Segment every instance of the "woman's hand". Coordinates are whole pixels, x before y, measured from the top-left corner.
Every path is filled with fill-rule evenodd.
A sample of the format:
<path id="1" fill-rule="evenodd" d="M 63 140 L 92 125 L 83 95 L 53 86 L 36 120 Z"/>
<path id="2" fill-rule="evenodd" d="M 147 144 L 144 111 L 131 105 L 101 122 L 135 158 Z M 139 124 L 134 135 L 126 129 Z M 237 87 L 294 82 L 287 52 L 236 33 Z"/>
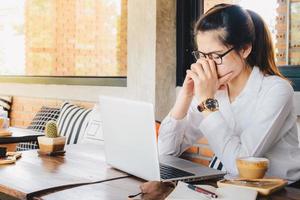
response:
<path id="1" fill-rule="evenodd" d="M 218 76 L 215 63 L 212 59 L 202 59 L 191 65 L 191 70 L 187 70 L 187 73 L 183 85 L 182 89 L 181 89 L 171 112 L 171 116 L 177 119 L 181 119 L 185 116 L 187 112 L 191 102 L 194 96 L 196 97 L 199 103 L 209 98 L 214 98 L 215 94 L 217 90 L 222 88 L 227 83 L 230 78 L 232 74 L 230 73 L 219 79 Z"/>
<path id="2" fill-rule="evenodd" d="M 192 78 L 187 74 L 183 83 L 183 85 L 179 93 L 174 106 L 173 107 L 171 111 L 171 116 L 176 119 L 179 120 L 185 117 L 186 115 L 192 100 L 194 95 L 194 82 Z"/>
<path id="3" fill-rule="evenodd" d="M 194 91 L 195 95 L 199 102 L 199 103 L 207 99 L 208 98 L 214 98 L 214 97 L 219 85 L 218 77 L 215 64 L 213 60 L 199 59 L 197 62 L 191 65 L 191 70 L 187 70 L 187 73 L 189 77 L 191 77 L 194 83 Z"/>
<path id="4" fill-rule="evenodd" d="M 210 59 L 199 59 L 197 62 L 191 65 L 191 70 L 187 70 L 187 76 L 192 78 L 192 79 L 194 83 L 194 93 L 200 104 L 200 102 L 202 102 L 208 98 L 214 98 L 216 91 L 226 83 L 230 79 L 231 75 L 231 74 L 226 75 L 226 76 L 219 79 L 218 76 L 216 66 L 214 61 Z"/>
<path id="5" fill-rule="evenodd" d="M 187 98 L 193 98 L 194 94 L 194 82 L 191 76 L 187 73 L 184 81 L 182 87 L 181 91 L 181 95 Z"/>

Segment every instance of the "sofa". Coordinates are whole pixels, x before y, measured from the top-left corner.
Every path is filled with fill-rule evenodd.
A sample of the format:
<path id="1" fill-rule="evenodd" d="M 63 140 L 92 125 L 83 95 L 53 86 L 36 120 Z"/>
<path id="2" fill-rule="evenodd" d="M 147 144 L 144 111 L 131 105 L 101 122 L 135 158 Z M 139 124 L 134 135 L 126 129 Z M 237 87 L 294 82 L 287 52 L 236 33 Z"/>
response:
<path id="1" fill-rule="evenodd" d="M 9 111 L 10 126 L 14 127 L 30 129 L 39 132 L 44 133 L 45 125 L 48 121 L 53 120 L 57 121 L 58 127 L 61 135 L 67 136 L 67 144 L 76 144 L 82 142 L 81 140 L 88 140 L 96 142 L 104 140 L 100 134 L 88 135 L 90 120 L 97 114 L 95 108 L 97 108 L 93 102 L 73 101 L 68 101 L 52 99 L 47 99 L 15 96 L 10 98 L 10 107 L 5 109 Z M 19 144 L 17 150 L 21 151 L 22 150 L 35 149 L 39 147 L 35 141 L 31 143 L 24 143 Z M 92 123 L 98 123 L 98 128 L 96 131 L 93 125 L 93 130 L 101 133 L 100 126 L 101 120 L 96 120 L 96 122 L 92 121 Z M 0 96 L 0 103 L 4 98 L 7 103 L 7 96 Z M 84 133 L 87 137 L 84 137 Z"/>

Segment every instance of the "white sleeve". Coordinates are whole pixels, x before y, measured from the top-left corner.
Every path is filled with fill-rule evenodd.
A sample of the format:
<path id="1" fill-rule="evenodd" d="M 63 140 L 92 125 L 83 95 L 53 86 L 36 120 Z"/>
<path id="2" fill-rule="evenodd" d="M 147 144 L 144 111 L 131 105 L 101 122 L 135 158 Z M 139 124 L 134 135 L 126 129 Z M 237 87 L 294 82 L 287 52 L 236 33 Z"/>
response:
<path id="1" fill-rule="evenodd" d="M 201 123 L 200 128 L 202 132 L 208 140 L 211 147 L 215 153 L 222 161 L 227 171 L 234 174 L 237 174 L 237 170 L 235 162 L 237 157 L 248 156 L 263 156 L 280 136 L 280 130 L 284 124 L 293 106 L 293 88 L 288 84 L 275 84 L 262 98 L 258 100 L 257 106 L 254 112 L 255 119 L 251 122 L 252 124 L 240 134 L 235 133 L 232 129 L 230 129 L 226 123 L 224 118 L 220 112 L 215 112 L 206 117 Z"/>
<path id="2" fill-rule="evenodd" d="M 194 98 L 191 104 L 188 111 L 187 115 L 181 120 L 177 120 L 171 117 L 169 112 L 166 118 L 162 122 L 159 130 L 158 145 L 158 150 L 160 155 L 171 155 L 178 156 L 182 154 L 186 149 L 196 143 L 199 138 L 204 137 L 199 128 L 200 124 L 203 119 L 203 115 L 196 109 L 197 104 Z"/>

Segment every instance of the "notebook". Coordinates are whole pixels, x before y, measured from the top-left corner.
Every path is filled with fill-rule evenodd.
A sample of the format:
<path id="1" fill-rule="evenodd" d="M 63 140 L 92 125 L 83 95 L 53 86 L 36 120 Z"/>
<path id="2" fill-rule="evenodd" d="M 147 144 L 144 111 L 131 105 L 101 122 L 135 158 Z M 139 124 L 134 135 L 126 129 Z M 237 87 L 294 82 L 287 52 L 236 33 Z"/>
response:
<path id="1" fill-rule="evenodd" d="M 207 200 L 211 199 L 222 200 L 255 200 L 257 196 L 257 191 L 249 189 L 234 187 L 236 186 L 229 186 L 220 188 L 216 188 L 212 186 L 208 185 L 196 185 L 198 186 L 209 191 L 216 193 L 219 196 L 216 198 L 211 198 L 201 193 L 200 193 L 188 188 L 188 184 L 180 181 L 176 187 L 172 192 L 166 199 L 167 200 Z"/>

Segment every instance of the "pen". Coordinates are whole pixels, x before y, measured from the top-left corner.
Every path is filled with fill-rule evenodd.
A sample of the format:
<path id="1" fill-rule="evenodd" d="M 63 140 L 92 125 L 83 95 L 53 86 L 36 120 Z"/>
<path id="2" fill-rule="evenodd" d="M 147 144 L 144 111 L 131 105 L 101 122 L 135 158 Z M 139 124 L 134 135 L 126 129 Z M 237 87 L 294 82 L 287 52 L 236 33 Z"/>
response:
<path id="1" fill-rule="evenodd" d="M 195 191 L 209 196 L 213 198 L 217 198 L 218 197 L 217 194 L 214 193 L 204 189 L 197 186 L 196 186 L 189 184 L 188 183 L 188 188 L 189 188 Z"/>

